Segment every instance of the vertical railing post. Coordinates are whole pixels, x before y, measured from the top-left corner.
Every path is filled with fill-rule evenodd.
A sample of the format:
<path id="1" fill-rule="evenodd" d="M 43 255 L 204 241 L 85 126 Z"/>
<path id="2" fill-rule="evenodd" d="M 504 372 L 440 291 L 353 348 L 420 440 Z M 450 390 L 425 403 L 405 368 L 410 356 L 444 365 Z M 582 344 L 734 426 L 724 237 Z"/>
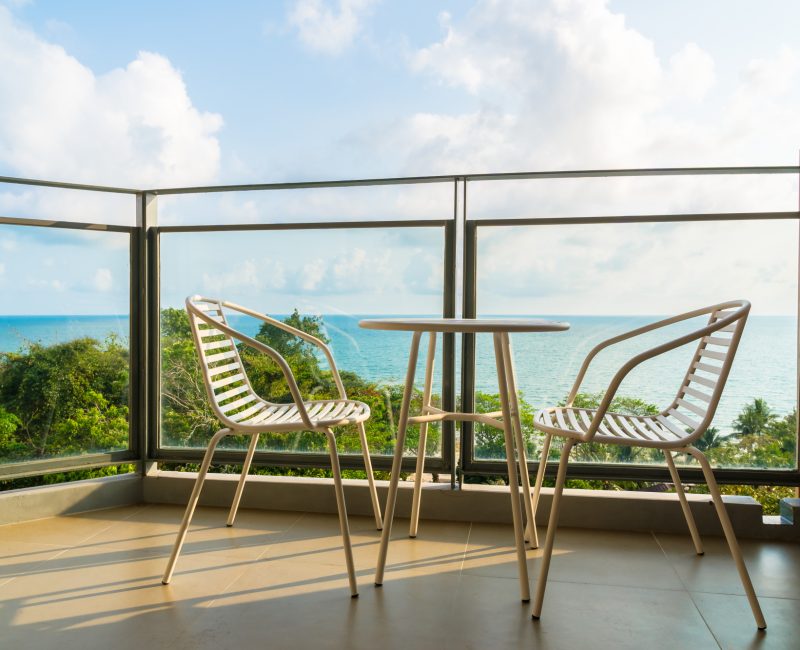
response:
<path id="1" fill-rule="evenodd" d="M 796 340 L 796 375 L 795 394 L 796 398 L 795 407 L 796 413 L 800 408 L 800 217 L 797 221 L 798 227 L 798 239 L 797 243 L 798 249 L 797 290 Z M 795 417 L 795 446 L 794 471 L 800 470 L 800 418 Z M 798 174 L 798 213 L 800 216 L 800 174 Z M 795 487 L 795 497 L 800 497 L 800 486 Z M 798 164 L 800 168 L 800 160 Z"/>
<path id="2" fill-rule="evenodd" d="M 476 222 L 468 220 L 467 205 L 467 178 L 463 182 L 463 191 L 462 210 L 464 229 L 464 241 L 462 271 L 463 295 L 463 305 L 462 312 L 464 318 L 476 318 L 477 287 L 476 266 L 477 259 Z M 464 333 L 462 337 L 462 354 L 461 389 L 462 409 L 467 413 L 475 410 L 475 381 L 476 369 L 475 360 L 476 350 L 475 346 L 476 340 L 474 334 Z M 462 472 L 471 464 L 473 457 L 474 423 L 466 420 L 461 426 L 460 457 L 459 462 Z"/>
<path id="3" fill-rule="evenodd" d="M 158 423 L 159 419 L 158 402 L 158 364 L 160 357 L 158 350 L 158 271 L 157 228 L 157 195 L 147 192 L 136 194 L 136 264 L 132 267 L 133 281 L 131 319 L 136 349 L 131 361 L 131 371 L 136 383 L 136 404 L 132 418 L 136 420 L 137 444 L 142 473 L 146 474 L 154 468 L 156 464 L 152 460 L 158 441 Z"/>
<path id="4" fill-rule="evenodd" d="M 457 193 L 454 197 L 454 211 L 453 220 L 445 224 L 444 275 L 444 294 L 443 317 L 448 318 L 455 317 L 456 303 L 456 278 L 457 206 Z M 443 368 L 442 391 L 442 408 L 446 411 L 455 411 L 455 335 L 451 333 L 444 333 L 443 337 L 442 350 Z M 442 454 L 445 467 L 449 466 L 450 474 L 451 489 L 455 489 L 456 481 L 455 442 L 455 423 L 451 421 L 444 421 L 441 428 L 442 436 Z M 458 181 L 453 181 L 456 186 Z"/>

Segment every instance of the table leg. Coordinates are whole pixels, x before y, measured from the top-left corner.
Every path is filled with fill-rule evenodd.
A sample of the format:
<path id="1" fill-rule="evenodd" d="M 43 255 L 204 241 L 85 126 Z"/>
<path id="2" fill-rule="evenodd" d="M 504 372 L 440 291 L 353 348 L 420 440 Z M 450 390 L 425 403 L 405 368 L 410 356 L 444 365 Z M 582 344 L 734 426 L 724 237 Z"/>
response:
<path id="1" fill-rule="evenodd" d="M 392 468 L 388 496 L 384 516 L 383 527 L 375 578 L 375 586 L 382 585 L 388 549 L 388 545 L 391 535 L 395 505 L 402 462 L 410 403 L 413 391 L 413 385 L 420 341 L 422 332 L 414 331 L 412 338 L 408 366 L 398 423 L 397 436 Z"/>
<path id="2" fill-rule="evenodd" d="M 509 388 L 507 382 L 507 374 L 502 333 L 494 333 L 494 343 L 498 382 L 503 419 L 511 504 L 518 564 L 521 594 L 523 602 L 528 602 L 530 598 L 530 591 L 527 567 L 527 558 L 525 548 L 521 506 L 519 496 L 518 480 L 515 456 L 515 447 L 512 418 L 509 401 Z"/>
<path id="3" fill-rule="evenodd" d="M 414 488 L 412 502 L 411 520 L 409 530 L 409 537 L 413 538 L 417 536 L 421 495 L 421 486 L 424 469 L 428 423 L 423 421 L 420 425 Z M 436 332 L 430 332 L 429 337 L 429 343 L 426 362 L 425 380 L 421 414 L 426 414 L 426 407 L 430 406 L 432 389 L 432 379 L 437 337 Z"/>
<path id="4" fill-rule="evenodd" d="M 522 433 L 521 420 L 517 390 L 516 378 L 509 334 L 504 332 L 500 334 L 502 338 L 505 367 L 508 391 L 508 397 L 518 456 L 524 507 L 526 513 L 527 525 L 525 529 L 525 541 L 530 541 L 533 548 L 538 548 L 538 535 L 535 523 L 535 513 L 532 501 L 530 478 L 528 472 L 524 438 Z"/>

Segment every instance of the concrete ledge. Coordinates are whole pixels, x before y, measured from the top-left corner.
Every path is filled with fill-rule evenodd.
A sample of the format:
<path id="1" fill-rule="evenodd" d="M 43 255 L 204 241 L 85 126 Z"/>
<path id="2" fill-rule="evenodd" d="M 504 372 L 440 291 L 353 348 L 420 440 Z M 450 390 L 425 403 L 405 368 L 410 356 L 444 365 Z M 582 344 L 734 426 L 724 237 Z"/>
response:
<path id="1" fill-rule="evenodd" d="M 47 517 L 140 503 L 186 504 L 196 478 L 195 473 L 154 471 L 147 475 L 129 474 L 12 491 L 0 493 L 0 525 Z M 564 527 L 689 534 L 676 495 L 667 493 L 585 490 L 565 490 L 560 525 Z M 466 485 L 460 490 L 451 490 L 449 484 L 424 484 L 421 511 L 421 519 L 497 523 L 511 523 L 508 489 L 502 486 Z M 332 479 L 272 476 L 251 476 L 241 501 L 244 508 L 331 513 L 337 512 Z M 762 517 L 762 506 L 751 497 L 725 496 L 724 500 L 737 535 L 743 538 L 786 540 L 800 540 L 800 499 L 784 499 L 781 505 L 781 517 Z M 201 496 L 201 504 L 226 508 L 230 506 L 238 477 L 230 474 L 210 474 Z M 705 535 L 723 534 L 709 495 L 687 495 L 700 532 Z M 347 505 L 349 514 L 370 516 L 372 512 L 366 480 L 344 480 Z M 400 482 L 396 512 L 398 517 L 409 517 L 413 484 L 409 481 Z M 536 519 L 539 525 L 546 526 L 552 499 L 552 489 L 544 488 Z M 383 506 L 387 498 L 388 481 L 378 481 L 379 497 Z"/>
<path id="2" fill-rule="evenodd" d="M 141 503 L 142 499 L 142 477 L 137 473 L 126 474 L 79 481 L 0 492 L 0 525 L 16 523 L 35 519 Z"/>
<path id="3" fill-rule="evenodd" d="M 566 527 L 632 531 L 649 531 L 689 534 L 676 494 L 664 493 L 588 490 L 565 490 L 560 525 Z M 462 490 L 451 490 L 449 484 L 429 484 L 424 484 L 421 508 L 421 519 L 502 523 L 511 523 L 508 489 L 502 486 L 465 485 Z M 253 476 L 248 479 L 240 507 L 246 508 L 335 513 L 336 505 L 331 479 L 288 477 Z M 749 496 L 723 496 L 737 536 L 748 538 L 788 540 L 800 540 L 800 515 L 789 525 L 765 524 L 761 505 Z M 196 477 L 194 473 L 157 471 L 143 479 L 143 501 L 150 503 L 186 504 Z M 230 507 L 238 477 L 234 475 L 211 474 L 206 482 L 199 502 L 204 505 Z M 687 495 L 700 532 L 706 535 L 723 535 L 710 495 Z M 366 481 L 344 480 L 348 513 L 369 516 L 372 512 Z M 409 517 L 413 484 L 405 481 L 400 483 L 396 512 L 397 517 Z M 539 525 L 546 526 L 552 498 L 552 489 L 544 488 L 536 518 Z M 378 481 L 379 498 L 383 506 L 387 498 L 388 481 Z"/>

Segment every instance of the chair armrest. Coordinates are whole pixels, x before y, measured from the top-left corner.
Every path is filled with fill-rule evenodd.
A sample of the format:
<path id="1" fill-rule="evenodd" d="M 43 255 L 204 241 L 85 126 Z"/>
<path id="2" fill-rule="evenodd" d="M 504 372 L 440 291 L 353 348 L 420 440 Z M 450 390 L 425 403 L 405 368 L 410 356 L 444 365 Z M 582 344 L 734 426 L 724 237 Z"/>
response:
<path id="1" fill-rule="evenodd" d="M 584 441 L 591 441 L 625 377 L 637 366 L 648 360 L 711 334 L 747 316 L 751 305 L 746 300 L 733 303 L 725 303 L 689 312 L 648 325 L 609 339 L 599 344 L 586 357 L 567 401 L 567 407 L 571 406 L 588 367 L 591 361 L 599 351 L 610 345 L 662 327 L 719 310 L 736 306 L 742 308 L 715 322 L 659 345 L 634 356 L 615 373 L 607 388 L 584 437 Z"/>
<path id="2" fill-rule="evenodd" d="M 320 348 L 325 356 L 332 373 L 340 398 L 347 399 L 346 392 L 337 367 L 332 354 L 328 346 L 321 340 L 305 332 L 269 316 L 249 309 L 234 303 L 223 301 L 222 306 L 258 319 L 275 327 L 294 335 L 303 340 Z"/>
<path id="3" fill-rule="evenodd" d="M 732 301 L 698 309 L 655 322 L 605 340 L 598 344 L 588 353 L 583 362 L 567 399 L 567 406 L 571 406 L 579 390 L 591 363 L 600 351 L 612 345 L 661 328 L 686 320 L 724 309 L 739 307 L 749 313 L 750 303 L 746 301 Z M 727 326 L 742 316 L 737 311 L 714 323 L 692 333 L 684 343 L 680 343 L 677 347 L 709 333 Z M 653 356 L 662 353 L 657 351 Z M 652 348 L 656 350 L 660 348 Z"/>
<path id="4" fill-rule="evenodd" d="M 311 422 L 304 404 L 302 396 L 292 371 L 286 361 L 276 350 L 265 344 L 207 316 L 198 310 L 193 310 L 193 314 L 212 327 L 256 350 L 270 357 L 280 368 L 289 387 L 290 392 L 303 422 L 310 429 L 314 428 Z"/>

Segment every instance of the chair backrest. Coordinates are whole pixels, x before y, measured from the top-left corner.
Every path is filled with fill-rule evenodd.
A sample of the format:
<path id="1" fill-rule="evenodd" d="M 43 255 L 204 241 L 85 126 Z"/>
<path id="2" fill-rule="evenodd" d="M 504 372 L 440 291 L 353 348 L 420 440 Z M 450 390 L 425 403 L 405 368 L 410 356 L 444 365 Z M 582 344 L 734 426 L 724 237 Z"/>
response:
<path id="1" fill-rule="evenodd" d="M 220 323 L 230 328 L 223 309 L 222 301 L 198 296 L 192 296 L 186 299 L 186 308 L 210 403 L 217 416 L 228 425 L 242 421 L 265 407 L 264 403 L 254 391 L 248 378 L 235 342 L 232 337 L 214 327 L 214 323 Z"/>
<path id="2" fill-rule="evenodd" d="M 684 437 L 687 433 L 693 438 L 701 435 L 711 423 L 728 376 L 751 306 L 746 300 L 719 304 L 710 312 L 705 334 L 701 337 L 684 379 L 672 404 L 662 412 L 662 423 L 671 428 L 678 427 Z"/>

